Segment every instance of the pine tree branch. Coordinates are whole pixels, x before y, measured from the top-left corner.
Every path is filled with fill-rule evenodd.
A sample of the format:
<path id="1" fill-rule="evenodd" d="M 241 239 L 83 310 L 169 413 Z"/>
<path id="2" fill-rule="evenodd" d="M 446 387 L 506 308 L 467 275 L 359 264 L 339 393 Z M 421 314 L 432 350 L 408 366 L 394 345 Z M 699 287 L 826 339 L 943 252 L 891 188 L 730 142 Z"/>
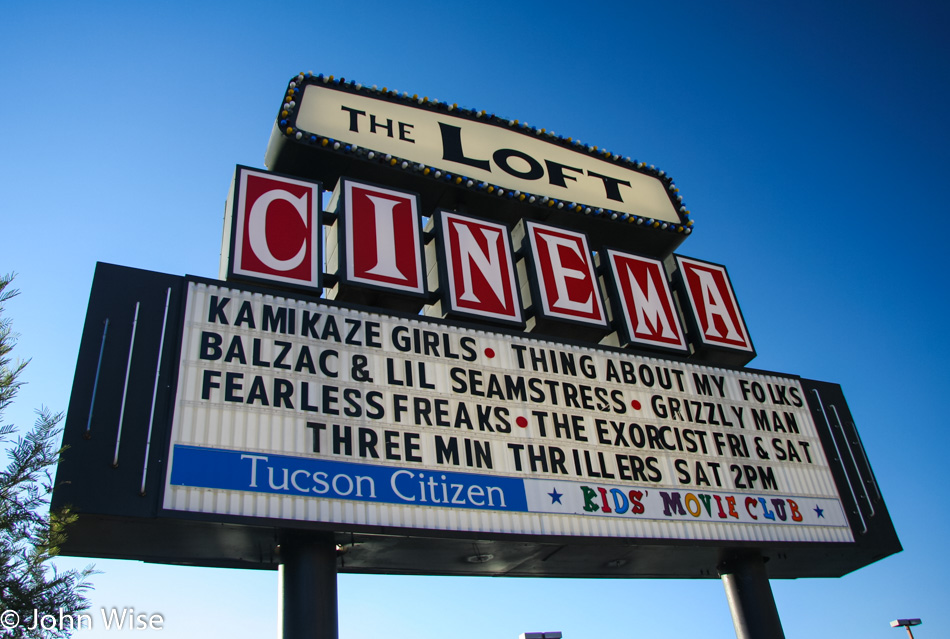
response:
<path id="1" fill-rule="evenodd" d="M 49 561 L 56 556 L 65 539 L 67 527 L 77 516 L 66 509 L 50 512 L 49 503 L 54 483 L 53 472 L 63 451 L 58 445 L 62 415 L 41 407 L 34 426 L 7 448 L 7 465 L 0 470 L 0 609 L 15 611 L 22 622 L 12 636 L 21 637 L 68 637 L 70 630 L 27 629 L 34 621 L 34 615 L 76 615 L 89 607 L 85 594 L 92 587 L 88 580 L 96 572 L 92 566 L 79 570 L 58 571 Z M 0 276 L 0 444 L 8 443 L 16 431 L 14 425 L 2 425 L 3 412 L 15 398 L 22 383 L 19 378 L 28 361 L 12 362 L 11 353 L 16 341 L 10 321 L 3 316 L 4 304 L 20 292 L 9 288 L 13 275 Z"/>

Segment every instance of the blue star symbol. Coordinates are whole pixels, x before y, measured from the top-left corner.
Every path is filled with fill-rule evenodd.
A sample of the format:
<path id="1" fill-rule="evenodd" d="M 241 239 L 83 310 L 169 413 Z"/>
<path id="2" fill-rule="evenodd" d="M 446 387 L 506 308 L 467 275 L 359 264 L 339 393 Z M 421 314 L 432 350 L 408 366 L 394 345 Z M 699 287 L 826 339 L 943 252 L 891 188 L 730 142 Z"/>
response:
<path id="1" fill-rule="evenodd" d="M 561 504 L 561 498 L 563 494 L 558 493 L 555 486 L 550 494 L 548 493 L 552 500 L 552 504 L 556 503 Z"/>
<path id="2" fill-rule="evenodd" d="M 823 509 L 821 509 L 817 504 L 814 509 L 816 513 L 818 518 L 823 518 Z"/>

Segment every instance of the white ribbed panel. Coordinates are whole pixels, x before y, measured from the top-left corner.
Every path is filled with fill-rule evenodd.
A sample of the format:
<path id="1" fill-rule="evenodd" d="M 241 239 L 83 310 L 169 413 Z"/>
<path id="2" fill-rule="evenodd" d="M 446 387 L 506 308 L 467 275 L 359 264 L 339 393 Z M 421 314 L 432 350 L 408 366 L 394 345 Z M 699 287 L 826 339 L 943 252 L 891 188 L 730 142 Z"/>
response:
<path id="1" fill-rule="evenodd" d="M 218 491 L 179 487 L 171 487 L 169 509 L 216 514 L 276 518 L 358 525 L 376 525 L 433 530 L 550 535 L 588 537 L 686 539 L 710 541 L 731 540 L 781 542 L 853 542 L 849 528 L 840 526 L 804 526 L 764 524 L 709 523 L 700 521 L 664 521 L 649 519 L 630 519 L 484 511 L 466 511 L 384 504 L 367 504 L 335 500 L 295 497 L 254 496 L 230 491 L 222 495 L 215 495 Z"/>
<path id="2" fill-rule="evenodd" d="M 495 511 L 375 502 L 171 485 L 169 474 L 164 507 L 171 510 L 401 528 L 553 535 L 713 540 L 851 541 L 851 534 L 799 382 L 792 378 L 673 362 L 590 347 L 566 346 L 529 337 L 453 328 L 216 286 L 191 283 L 189 289 L 171 443 L 217 450 L 404 468 L 416 471 L 518 478 L 541 485 L 528 512 Z M 734 498 L 743 512 L 746 497 L 795 501 L 803 521 L 723 518 L 714 515 L 664 514 L 659 493 Z M 645 513 L 609 513 L 583 510 L 583 488 L 649 492 Z M 563 451 L 566 474 L 531 470 L 526 447 Z M 305 312 L 334 317 L 342 338 L 315 339 L 302 333 Z M 651 461 L 658 472 L 640 480 L 622 477 L 617 455 Z M 294 318 L 294 332 L 263 331 L 264 305 Z M 458 440 L 461 465 L 437 464 L 437 437 Z M 436 353 L 403 352 L 400 347 L 416 330 L 433 336 Z M 491 467 L 465 463 L 465 438 L 491 449 Z M 275 359 L 283 349 L 279 342 L 291 343 L 282 364 L 293 367 L 308 349 L 318 373 L 276 367 Z M 554 419 L 580 420 L 586 442 L 555 434 Z M 353 451 L 332 452 L 332 425 L 350 429 Z M 550 485 L 582 505 L 563 512 L 551 508 Z M 360 432 L 375 433 L 377 458 L 359 456 Z M 505 376 L 525 382 L 528 401 L 507 397 Z M 231 298 L 224 308 L 227 323 L 213 322 L 210 297 Z M 454 425 L 465 410 L 473 428 L 437 425 L 437 406 Z M 292 388 L 292 407 L 276 406 L 275 388 Z M 800 461 L 779 461 L 773 438 L 787 451 L 790 442 Z M 394 432 L 398 459 L 385 459 L 385 432 Z M 615 445 L 611 421 L 621 423 L 630 445 Z M 313 451 L 314 432 L 306 422 L 324 423 L 319 454 Z M 359 344 L 345 344 L 349 322 L 360 322 Z M 407 460 L 406 437 L 415 437 L 421 462 Z M 793 419 L 799 432 L 772 432 L 773 419 L 783 423 Z M 235 325 L 246 301 L 255 327 Z M 761 410 L 771 430 L 756 430 L 751 413 Z M 257 376 L 267 400 L 248 401 Z M 576 376 L 561 371 L 562 355 L 576 363 Z M 221 338 L 213 349 L 201 341 L 204 330 Z M 490 429 L 480 429 L 477 410 L 488 411 Z M 327 361 L 330 377 L 319 372 L 322 352 L 332 351 Z M 207 371 L 213 384 L 208 400 L 201 397 Z M 682 460 L 691 476 L 688 482 L 678 473 L 675 460 Z M 303 384 L 309 385 L 308 401 L 320 410 L 304 410 Z M 509 445 L 523 446 L 520 471 Z M 596 420 L 604 420 L 606 442 L 598 442 Z M 364 344 L 369 322 L 379 346 Z M 323 387 L 333 387 L 331 407 L 324 406 Z M 229 374 L 237 376 L 229 391 L 240 401 L 226 401 Z M 433 408 L 415 419 L 414 402 Z M 756 473 L 754 485 L 746 485 L 745 465 Z M 711 395 L 702 394 L 696 380 L 708 380 Z M 397 396 L 406 396 L 403 413 L 396 417 Z M 545 411 L 546 437 L 534 411 Z M 661 427 L 663 440 L 676 450 L 654 445 Z M 419 387 L 419 366 L 432 389 Z M 696 464 L 706 471 L 706 482 L 697 481 Z M 404 363 L 408 360 L 413 381 L 410 387 Z M 593 474 L 587 471 L 585 455 L 591 459 Z M 643 436 L 642 445 L 633 445 L 633 436 Z M 722 380 L 723 398 L 713 380 Z M 756 452 L 757 439 L 768 458 Z M 265 365 L 254 365 L 255 351 Z M 365 369 L 353 366 L 365 357 Z M 379 404 L 384 415 L 371 415 Z M 488 396 L 498 387 L 502 396 Z M 686 449 L 691 438 L 697 450 Z"/>

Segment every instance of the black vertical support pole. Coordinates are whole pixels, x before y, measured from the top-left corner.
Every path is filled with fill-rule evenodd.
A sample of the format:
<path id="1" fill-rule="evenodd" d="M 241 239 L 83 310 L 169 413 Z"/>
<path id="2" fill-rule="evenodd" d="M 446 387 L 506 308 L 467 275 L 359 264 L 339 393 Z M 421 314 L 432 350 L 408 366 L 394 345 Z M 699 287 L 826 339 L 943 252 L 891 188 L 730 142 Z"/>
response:
<path id="1" fill-rule="evenodd" d="M 784 639 L 784 634 L 768 578 L 763 557 L 758 553 L 736 554 L 722 562 L 719 567 L 719 573 L 725 589 L 736 633 L 737 639 Z"/>
<path id="2" fill-rule="evenodd" d="M 292 535 L 280 542 L 280 574 L 279 578 L 280 616 L 279 622 L 282 639 L 338 639 L 338 619 L 336 565 L 336 546 L 332 536 L 310 535 L 306 537 Z"/>

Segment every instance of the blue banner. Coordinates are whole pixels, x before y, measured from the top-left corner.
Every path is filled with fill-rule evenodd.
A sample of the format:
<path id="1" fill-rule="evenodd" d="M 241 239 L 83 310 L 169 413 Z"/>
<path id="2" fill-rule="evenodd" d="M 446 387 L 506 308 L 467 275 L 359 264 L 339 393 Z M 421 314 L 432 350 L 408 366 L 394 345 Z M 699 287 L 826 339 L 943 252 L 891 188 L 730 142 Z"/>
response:
<path id="1" fill-rule="evenodd" d="M 516 478 L 370 465 L 281 455 L 180 445 L 175 445 L 170 482 L 174 485 L 191 487 L 337 499 L 439 507 L 528 512 L 524 481 Z"/>

